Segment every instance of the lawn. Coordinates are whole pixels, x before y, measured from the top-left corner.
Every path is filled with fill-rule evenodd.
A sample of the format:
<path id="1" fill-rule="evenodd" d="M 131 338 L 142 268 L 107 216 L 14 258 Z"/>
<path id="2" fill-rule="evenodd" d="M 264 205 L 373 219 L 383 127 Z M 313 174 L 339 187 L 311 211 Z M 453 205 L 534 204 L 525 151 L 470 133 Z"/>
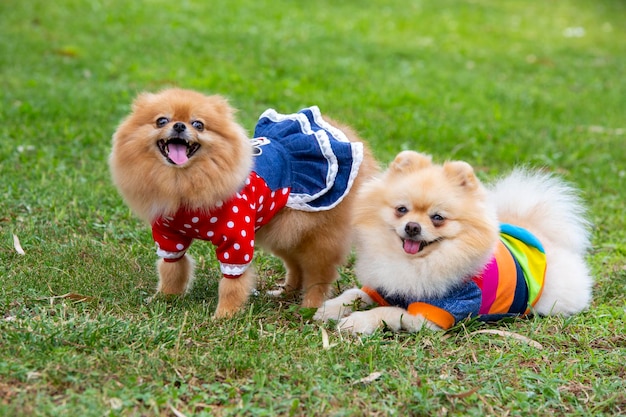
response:
<path id="1" fill-rule="evenodd" d="M 189 416 L 516 415 L 626 416 L 626 149 L 626 3 L 618 0 L 508 1 L 486 0 L 398 1 L 184 1 L 58 0 L 4 1 L 0 3 L 0 385 L 0 416 Z M 190 249 L 199 266 L 196 284 L 187 297 L 146 301 L 156 289 L 154 245 L 148 228 L 132 215 L 111 183 L 107 162 L 112 134 L 137 92 L 177 86 L 225 95 L 238 110 L 238 118 L 250 133 L 259 115 L 268 107 L 284 113 L 317 104 L 325 114 L 354 126 L 384 166 L 402 149 L 426 151 L 439 160 L 453 158 L 469 161 L 487 181 L 519 163 L 555 171 L 582 190 L 593 226 L 593 248 L 587 256 L 596 281 L 591 309 L 571 318 L 528 318 L 487 325 L 467 321 L 446 332 L 394 333 L 380 331 L 369 337 L 353 338 L 310 320 L 312 312 L 266 294 L 285 274 L 280 261 L 264 253 L 258 255 L 259 290 L 242 313 L 227 321 L 212 321 L 219 275 L 212 247 L 199 241 Z M 356 284 L 350 263 L 342 270 L 337 292 Z"/>

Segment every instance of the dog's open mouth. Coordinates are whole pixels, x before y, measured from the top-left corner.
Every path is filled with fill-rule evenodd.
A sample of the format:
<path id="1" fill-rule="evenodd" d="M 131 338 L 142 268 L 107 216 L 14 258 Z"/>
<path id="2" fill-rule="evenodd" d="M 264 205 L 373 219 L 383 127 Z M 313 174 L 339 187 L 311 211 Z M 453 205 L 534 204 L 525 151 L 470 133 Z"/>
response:
<path id="1" fill-rule="evenodd" d="M 185 139 L 175 138 L 166 140 L 161 138 L 157 143 L 157 145 L 161 153 L 166 159 L 169 162 L 175 165 L 181 165 L 186 163 L 197 151 L 200 147 L 200 144 L 196 142 L 191 143 Z"/>
<path id="2" fill-rule="evenodd" d="M 421 240 L 403 239 L 402 240 L 403 249 L 406 253 L 411 255 L 416 254 L 420 252 L 425 248 L 430 245 L 440 241 L 442 239 L 440 238 L 434 240 L 429 242 Z"/>

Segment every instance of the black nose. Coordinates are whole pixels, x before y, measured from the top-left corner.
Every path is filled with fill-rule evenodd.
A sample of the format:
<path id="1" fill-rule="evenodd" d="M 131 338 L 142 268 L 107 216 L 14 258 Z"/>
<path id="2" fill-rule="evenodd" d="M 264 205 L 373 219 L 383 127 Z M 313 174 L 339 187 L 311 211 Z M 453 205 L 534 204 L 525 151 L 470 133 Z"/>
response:
<path id="1" fill-rule="evenodd" d="M 410 237 L 414 237 L 419 235 L 421 232 L 421 227 L 419 223 L 415 222 L 408 222 L 405 226 L 405 230 L 406 234 Z"/>
<path id="2" fill-rule="evenodd" d="M 173 129 L 178 133 L 180 133 L 186 130 L 186 126 L 184 123 L 180 122 L 176 122 L 173 126 Z"/>

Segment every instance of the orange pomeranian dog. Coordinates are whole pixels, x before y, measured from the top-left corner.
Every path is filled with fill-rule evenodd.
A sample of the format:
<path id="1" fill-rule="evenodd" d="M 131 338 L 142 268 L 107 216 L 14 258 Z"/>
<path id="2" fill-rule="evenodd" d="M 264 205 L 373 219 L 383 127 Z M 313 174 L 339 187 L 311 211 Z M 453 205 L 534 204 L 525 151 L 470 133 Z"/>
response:
<path id="1" fill-rule="evenodd" d="M 142 93 L 134 101 L 131 114 L 121 123 L 114 135 L 110 163 L 113 181 L 132 210 L 152 226 L 152 234 L 157 246 L 159 282 L 157 292 L 165 294 L 182 294 L 190 288 L 194 274 L 194 262 L 186 252 L 192 241 L 199 238 L 214 243 L 222 274 L 215 317 L 230 317 L 242 308 L 255 284 L 255 275 L 251 266 L 255 246 L 263 246 L 284 260 L 287 272 L 284 293 L 302 294 L 302 306 L 320 307 L 338 274 L 337 269 L 350 250 L 351 239 L 350 220 L 354 194 L 364 178 L 375 173 L 378 167 L 366 147 L 348 127 L 339 127 L 324 120 L 316 106 L 284 116 L 271 109 L 261 115 L 255 131 L 255 139 L 250 140 L 234 117 L 235 111 L 224 97 L 180 89 L 168 89 L 157 93 Z"/>
<path id="2" fill-rule="evenodd" d="M 417 331 L 424 326 L 434 329 L 446 329 L 469 316 L 489 320 L 531 313 L 569 315 L 585 309 L 591 300 L 592 279 L 584 259 L 589 243 L 588 223 L 576 191 L 554 176 L 519 168 L 489 187 L 482 186 L 469 164 L 458 160 L 435 165 L 429 156 L 410 151 L 400 152 L 383 176 L 364 185 L 355 206 L 356 256 L 355 274 L 363 287 L 351 289 L 323 304 L 313 318 L 321 320 L 338 319 L 340 329 L 358 333 L 371 333 L 384 324 L 394 330 Z M 366 311 L 352 312 L 356 301 L 379 306 Z"/>

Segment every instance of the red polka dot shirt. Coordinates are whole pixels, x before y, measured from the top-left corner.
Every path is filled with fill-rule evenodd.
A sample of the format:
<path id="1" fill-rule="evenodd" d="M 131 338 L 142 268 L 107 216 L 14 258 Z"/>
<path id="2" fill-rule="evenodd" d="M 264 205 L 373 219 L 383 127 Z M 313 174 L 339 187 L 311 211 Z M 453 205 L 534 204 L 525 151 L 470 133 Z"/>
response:
<path id="1" fill-rule="evenodd" d="M 175 262 L 181 259 L 194 239 L 210 241 L 216 246 L 216 255 L 219 261 L 222 274 L 227 278 L 237 278 L 244 273 L 253 260 L 255 231 L 269 222 L 278 211 L 286 205 L 290 191 L 289 187 L 272 191 L 263 179 L 252 171 L 243 188 L 230 201 L 217 203 L 215 208 L 209 210 L 189 210 L 183 208 L 173 215 L 159 217 L 152 224 L 152 236 L 157 245 L 157 254 L 167 262 Z"/>

